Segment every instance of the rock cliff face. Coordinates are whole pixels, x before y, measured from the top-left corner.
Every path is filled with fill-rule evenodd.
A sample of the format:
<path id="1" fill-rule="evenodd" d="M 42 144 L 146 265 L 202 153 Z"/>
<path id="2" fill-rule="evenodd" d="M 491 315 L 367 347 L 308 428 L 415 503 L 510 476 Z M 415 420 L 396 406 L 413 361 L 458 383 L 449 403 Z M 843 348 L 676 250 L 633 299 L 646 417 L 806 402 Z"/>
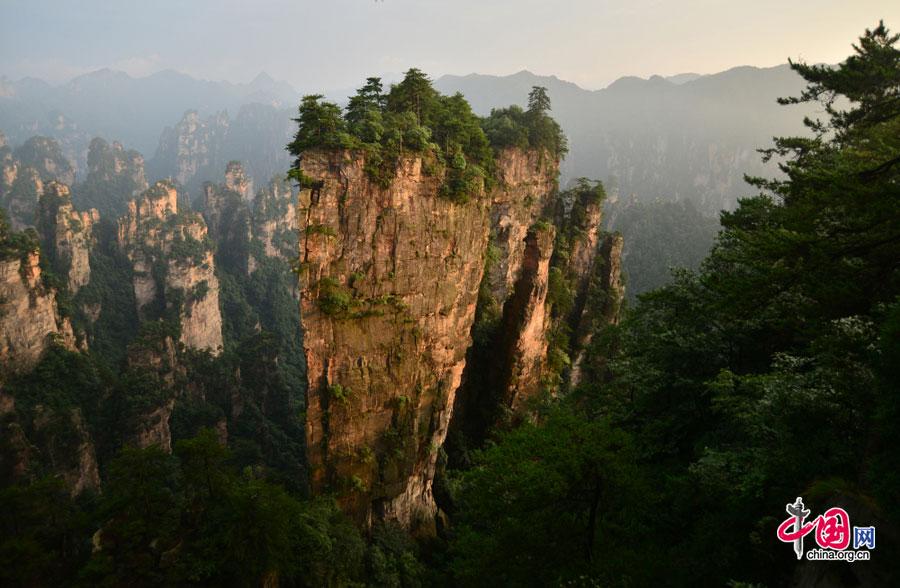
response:
<path id="1" fill-rule="evenodd" d="M 97 490 L 100 486 L 99 468 L 94 444 L 82 413 L 78 408 L 58 412 L 44 405 L 37 405 L 26 411 L 30 414 L 24 419 L 16 411 L 16 400 L 0 391 L 0 431 L 3 441 L 0 445 L 0 479 L 6 484 L 30 482 L 39 476 L 46 475 L 47 468 L 61 478 L 72 496 L 76 496 L 87 490 Z"/>
<path id="2" fill-rule="evenodd" d="M 180 324 L 180 341 L 189 348 L 210 350 L 215 353 L 222 347 L 221 316 L 219 309 L 219 285 L 215 273 L 213 255 L 204 219 L 195 213 L 178 213 L 176 188 L 165 182 L 158 182 L 138 199 L 129 203 L 128 213 L 118 222 L 118 244 L 133 263 L 134 271 L 134 289 L 138 313 L 145 319 L 168 317 Z"/>
<path id="3" fill-rule="evenodd" d="M 36 248 L 17 257 L 0 258 L 0 383 L 4 374 L 27 372 L 36 365 L 54 337 L 74 349 L 74 337 L 69 319 L 61 316 L 57 307 L 55 290 L 47 287 L 42 283 L 39 254 Z"/>
<path id="4" fill-rule="evenodd" d="M 95 138 L 90 143 L 87 160 L 88 173 L 84 182 L 76 187 L 73 200 L 80 211 L 96 207 L 104 217 L 115 218 L 127 212 L 127 202 L 137 197 L 148 188 L 144 167 L 144 157 L 135 150 L 127 150 L 118 142 L 108 143 L 100 138 Z"/>
<path id="5" fill-rule="evenodd" d="M 225 187 L 230 190 L 239 194 L 243 200 L 247 200 L 251 199 L 253 194 L 253 182 L 246 174 L 241 163 L 237 161 L 231 161 L 226 165 L 225 180 Z"/>
<path id="6" fill-rule="evenodd" d="M 598 326 L 618 324 L 625 291 L 621 279 L 623 237 L 617 233 L 603 236 L 593 268 L 593 281 L 585 295 L 586 302 L 579 310 L 574 330 L 574 345 L 575 351 L 569 378 L 569 384 L 572 388 L 581 382 L 586 351 Z"/>
<path id="7" fill-rule="evenodd" d="M 206 183 L 204 187 L 203 214 L 213 239 L 217 244 L 218 258 L 228 269 L 251 275 L 265 258 L 276 258 L 290 262 L 296 258 L 298 243 L 298 224 L 296 203 L 291 185 L 283 178 L 274 178 L 266 188 L 259 190 L 251 200 L 252 181 L 247 177 L 240 162 L 232 161 L 227 166 L 223 185 Z"/>
<path id="8" fill-rule="evenodd" d="M 76 496 L 87 490 L 98 490 L 100 486 L 99 468 L 94 443 L 80 409 L 74 408 L 67 413 L 60 413 L 46 407 L 38 406 L 30 427 L 34 430 L 29 440 L 35 444 L 42 454 L 40 457 L 57 475 L 61 475 L 71 495 Z M 66 443 L 61 443 L 58 438 L 61 427 L 69 433 L 65 437 Z"/>
<path id="9" fill-rule="evenodd" d="M 222 170 L 230 160 L 241 161 L 247 176 L 261 182 L 283 172 L 290 164 L 289 156 L 282 146 L 290 142 L 293 130 L 293 109 L 283 109 L 267 104 L 243 104 L 233 118 L 224 112 L 203 118 L 196 111 L 189 111 L 175 127 L 166 129 L 162 134 L 155 154 L 149 165 L 152 174 L 158 177 L 171 177 L 192 192 L 206 181 L 218 181 Z M 247 192 L 247 199 L 253 195 L 252 189 Z"/>
<path id="10" fill-rule="evenodd" d="M 219 160 L 219 153 L 230 123 L 227 113 L 222 112 L 213 117 L 202 120 L 197 111 L 187 111 L 175 128 L 166 128 L 161 137 L 154 161 L 154 165 L 157 169 L 158 175 L 170 175 L 179 184 L 183 186 L 193 185 L 201 178 L 209 174 Z"/>
<path id="11" fill-rule="evenodd" d="M 522 413 L 528 400 L 539 392 L 548 345 L 547 332 L 550 325 L 550 318 L 545 304 L 548 290 L 550 262 L 553 251 L 555 228 L 550 225 L 532 227 L 527 234 L 523 259 L 516 284 L 511 296 L 504 306 L 503 318 L 500 328 L 500 344 L 493 359 L 499 369 L 499 377 L 496 383 L 502 405 L 509 408 L 515 413 Z"/>
<path id="12" fill-rule="evenodd" d="M 152 340 L 143 340 L 135 342 L 128 349 L 127 365 L 130 370 L 142 371 L 156 381 L 160 390 L 169 391 L 164 399 L 137 416 L 131 436 L 130 441 L 134 446 L 141 448 L 157 445 L 165 452 L 172 453 L 172 437 L 170 425 L 171 417 L 176 404 L 176 394 L 173 388 L 176 378 L 185 376 L 185 370 L 179 363 L 175 344 L 171 337 L 166 336 Z"/>
<path id="13" fill-rule="evenodd" d="M 269 257 L 276 257 L 286 260 L 292 259 L 296 256 L 298 233 L 298 215 L 290 184 L 283 179 L 276 178 L 264 189 L 258 192 L 254 201 L 253 218 L 253 232 L 262 245 L 264 254 Z"/>
<path id="14" fill-rule="evenodd" d="M 15 181 L 18 171 L 18 163 L 14 157 L 12 149 L 8 145 L 5 135 L 0 132 L 0 200 L 4 195 L 12 186 Z"/>
<path id="15" fill-rule="evenodd" d="M 0 200 L 0 206 L 6 210 L 11 226 L 14 230 L 19 231 L 35 224 L 35 217 L 40 196 L 43 192 L 44 185 L 39 173 L 32 168 L 22 168 L 14 159 L 5 170 L 9 171 L 7 175 L 12 180 L 9 185 L 9 189 L 4 191 Z"/>
<path id="16" fill-rule="evenodd" d="M 39 199 L 47 182 L 54 181 L 69 185 L 74 182 L 75 174 L 72 165 L 63 155 L 58 144 L 53 139 L 37 136 L 30 139 L 13 151 L 5 143 L 5 138 L 0 138 L 0 197 L 0 206 L 6 210 L 12 228 L 17 231 L 36 224 Z"/>
<path id="17" fill-rule="evenodd" d="M 52 180 L 45 187 L 40 199 L 40 208 L 38 224 L 44 245 L 43 249 L 48 256 L 55 271 L 66 278 L 69 291 L 74 296 L 90 279 L 89 253 L 91 245 L 93 225 L 99 221 L 99 215 L 95 209 L 84 212 L 74 211 L 68 187 Z"/>
<path id="18" fill-rule="evenodd" d="M 19 163 L 20 168 L 31 168 L 38 172 L 42 181 L 56 180 L 67 185 L 72 185 L 75 180 L 75 171 L 72 165 L 63 154 L 58 143 L 54 140 L 44 136 L 34 136 L 14 150 L 14 154 Z"/>
<path id="19" fill-rule="evenodd" d="M 505 149 L 498 154 L 499 187 L 492 192 L 491 213 L 491 234 L 492 260 L 486 277 L 494 300 L 502 306 L 511 294 L 511 290 L 516 281 L 523 262 L 528 230 L 546 211 L 556 190 L 557 164 L 538 152 L 534 151 L 523 153 L 517 150 Z"/>
<path id="20" fill-rule="evenodd" d="M 517 193 L 522 201 L 552 183 L 556 172 L 536 165 L 531 155 L 509 152 L 498 162 L 503 183 L 491 194 L 484 194 L 463 205 L 438 197 L 441 179 L 424 174 L 420 158 L 402 159 L 392 184 L 384 190 L 368 180 L 361 153 L 305 153 L 301 165 L 304 173 L 322 186 L 300 193 L 301 315 L 308 369 L 307 447 L 314 491 L 338 490 L 343 507 L 364 524 L 374 517 L 392 519 L 408 527 L 432 522 L 436 513 L 432 485 L 438 451 L 445 438 L 455 396 L 464 368 L 489 239 L 493 202 L 510 202 Z M 508 238 L 509 250 L 524 258 L 525 245 Z M 510 210 L 506 216 L 528 217 L 530 213 Z"/>

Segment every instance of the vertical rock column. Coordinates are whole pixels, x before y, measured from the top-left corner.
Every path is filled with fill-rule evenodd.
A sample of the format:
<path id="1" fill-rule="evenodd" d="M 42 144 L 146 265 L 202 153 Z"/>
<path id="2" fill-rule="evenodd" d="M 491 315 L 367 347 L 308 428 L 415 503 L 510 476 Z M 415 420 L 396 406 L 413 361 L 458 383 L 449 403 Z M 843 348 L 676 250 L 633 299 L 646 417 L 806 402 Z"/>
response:
<path id="1" fill-rule="evenodd" d="M 50 256 L 51 263 L 55 270 L 66 278 L 69 292 L 73 295 L 90 281 L 90 265 L 89 260 L 93 226 L 100 218 L 95 208 L 84 212 L 74 211 L 68 186 L 52 181 L 47 183 L 41 196 L 38 222 L 46 254 Z"/>
<path id="2" fill-rule="evenodd" d="M 212 248 L 207 236 L 207 227 L 202 217 L 194 212 L 178 213 L 176 188 L 166 182 L 159 182 L 134 201 L 129 202 L 128 213 L 118 221 L 118 244 L 133 263 L 134 271 L 134 288 L 138 313 L 144 318 L 159 318 L 163 311 L 177 310 L 176 314 L 180 327 L 180 340 L 186 347 L 207 350 L 217 353 L 222 345 L 222 322 L 219 306 L 219 284 L 216 276 Z"/>
<path id="3" fill-rule="evenodd" d="M 431 523 L 436 513 L 432 484 L 438 449 L 444 441 L 455 394 L 463 372 L 488 239 L 488 200 L 476 197 L 464 205 L 439 197 L 440 179 L 424 175 L 420 158 L 403 159 L 391 185 L 385 190 L 370 182 L 364 171 L 363 154 L 314 152 L 303 155 L 302 170 L 321 186 L 300 194 L 301 313 L 308 370 L 307 444 L 313 491 L 337 491 L 342 507 L 363 525 L 375 518 L 393 519 L 408 527 Z"/>

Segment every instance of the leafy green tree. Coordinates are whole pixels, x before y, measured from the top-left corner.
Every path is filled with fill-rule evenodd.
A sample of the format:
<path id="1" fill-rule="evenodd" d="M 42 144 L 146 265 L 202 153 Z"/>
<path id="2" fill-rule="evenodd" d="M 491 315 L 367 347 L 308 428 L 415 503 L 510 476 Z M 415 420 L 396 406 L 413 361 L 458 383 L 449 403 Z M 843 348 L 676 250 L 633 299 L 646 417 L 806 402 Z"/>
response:
<path id="1" fill-rule="evenodd" d="M 605 419 L 591 419 L 568 408 L 553 409 L 541 425 L 526 424 L 501 436 L 496 444 L 477 456 L 474 467 L 461 476 L 456 502 L 458 523 L 451 546 L 452 566 L 456 580 L 463 585 L 555 585 L 584 575 L 605 582 L 618 581 L 626 575 L 638 580 L 643 574 L 636 561 L 643 555 L 636 547 L 640 536 L 634 533 L 645 518 L 642 487 L 628 435 L 612 428 Z M 653 545 L 650 537 L 644 547 Z"/>
<path id="2" fill-rule="evenodd" d="M 388 94 L 386 104 L 389 111 L 400 113 L 405 112 L 411 112 L 415 115 L 417 124 L 425 126 L 431 126 L 433 122 L 433 116 L 438 107 L 438 93 L 432 86 L 431 81 L 425 73 L 416 68 L 412 68 L 406 72 L 403 81 L 393 86 Z"/>
<path id="3" fill-rule="evenodd" d="M 177 461 L 156 446 L 143 450 L 127 448 L 111 463 L 100 511 L 104 521 L 100 531 L 101 550 L 96 552 L 82 572 L 82 578 L 96 585 L 114 586 L 123 584 L 149 586 L 166 583 L 166 575 L 161 566 L 164 554 L 176 545 L 182 502 L 179 485 Z"/>
<path id="4" fill-rule="evenodd" d="M 696 272 L 678 271 L 672 284 L 643 296 L 618 333 L 622 356 L 612 363 L 618 394 L 595 391 L 641 441 L 649 471 L 661 493 L 672 501 L 672 519 L 691 522 L 676 531 L 661 525 L 656 532 L 679 542 L 687 564 L 674 573 L 676 583 L 721 583 L 731 579 L 778 584 L 791 580 L 793 560 L 778 558 L 774 529 L 786 499 L 802 493 L 817 510 L 837 498 L 849 504 L 871 503 L 896 517 L 897 490 L 880 480 L 894 480 L 896 461 L 884 440 L 897 438 L 896 420 L 891 424 L 881 415 L 896 414 L 896 377 L 881 360 L 893 353 L 895 337 L 890 335 L 900 294 L 900 169 L 900 120 L 896 99 L 900 65 L 897 37 L 881 25 L 865 33 L 852 56 L 835 68 L 792 64 L 810 84 L 800 97 L 783 102 L 822 100 L 827 119 L 806 121 L 811 136 L 779 138 L 763 156 L 777 159 L 785 177 L 772 180 L 750 178 L 763 193 L 741 201 L 737 209 L 721 215 L 722 230 L 711 253 Z M 884 562 L 881 574 L 896 578 L 896 562 Z"/>
<path id="5" fill-rule="evenodd" d="M 542 86 L 533 86 L 528 97 L 528 113 L 532 116 L 544 116 L 551 108 L 551 103 L 547 88 Z"/>
<path id="6" fill-rule="evenodd" d="M 0 583 L 11 586 L 44 586 L 61 585 L 70 581 L 90 554 L 90 522 L 88 505 L 78 505 L 70 496 L 62 481 L 55 478 L 44 478 L 26 486 L 14 485 L 0 490 L 0 498 L 4 507 L 0 512 Z"/>
<path id="7" fill-rule="evenodd" d="M 322 101 L 323 95 L 307 95 L 302 99 L 299 109 L 299 117 L 293 120 L 298 123 L 298 130 L 292 142 L 287 148 L 296 155 L 306 149 L 320 147 L 336 149 L 351 148 L 355 146 L 353 138 L 347 131 L 340 107 L 333 103 Z"/>

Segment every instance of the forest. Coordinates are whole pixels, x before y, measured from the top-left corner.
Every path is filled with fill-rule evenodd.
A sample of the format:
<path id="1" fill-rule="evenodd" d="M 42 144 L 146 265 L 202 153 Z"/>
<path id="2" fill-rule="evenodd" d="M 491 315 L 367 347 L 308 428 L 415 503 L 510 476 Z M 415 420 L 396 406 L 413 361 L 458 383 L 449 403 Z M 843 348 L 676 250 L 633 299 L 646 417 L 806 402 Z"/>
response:
<path id="1" fill-rule="evenodd" d="M 39 251 L 38 295 L 56 291 L 59 319 L 86 343 L 67 344 L 61 327 L 32 370 L 3 372 L 0 381 L 0 583 L 11 586 L 593 586 L 695 585 L 770 586 L 797 584 L 818 572 L 775 536 L 787 503 L 800 494 L 815 513 L 840 504 L 857 523 L 878 527 L 878 547 L 868 567 L 828 567 L 834 582 L 888 586 L 899 581 L 896 529 L 900 518 L 900 38 L 882 24 L 859 37 L 852 54 L 835 67 L 790 62 L 807 86 L 782 104 L 814 104 L 821 116 L 804 118 L 805 136 L 777 137 L 758 154 L 779 167 L 775 177 L 747 177 L 749 194 L 714 222 L 684 203 L 621 207 L 611 228 L 644 232 L 643 248 L 633 249 L 632 284 L 641 293 L 624 303 L 620 320 L 590 321 L 590 338 L 562 327 L 578 300 L 576 280 L 563 269 L 583 231 L 558 219 L 581 218 L 607 198 L 602 182 L 583 179 L 553 193 L 555 206 L 536 212 L 529 236 L 552 232 L 555 257 L 548 257 L 546 367 L 540 393 L 523 418 L 487 417 L 477 435 L 452 437 L 435 449 L 434 495 L 442 517 L 433 534 L 415 534 L 390 519 L 362 525 L 343 510 L 342 492 L 312 493 L 305 435 L 309 388 L 298 309 L 299 239 L 334 243 L 336 227 L 286 227 L 300 193 L 315 194 L 324 183 L 302 171 L 311 153 L 363 154 L 365 182 L 389 195 L 405 159 L 415 157 L 453 211 L 484 205 L 488 191 L 506 186 L 496 161 L 508 149 L 539 154 L 540 165 L 560 161 L 569 149 L 545 87 L 533 87 L 526 108 L 511 106 L 477 117 L 462 94 L 444 95 L 415 67 L 388 88 L 371 76 L 343 108 L 316 93 L 302 98 L 288 151 L 295 162 L 282 178 L 248 196 L 237 166 L 229 165 L 225 184 L 177 194 L 177 208 L 156 219 L 133 201 L 165 202 L 169 186 L 123 174 L 111 147 L 99 139 L 90 144 L 91 171 L 83 182 L 69 181 L 77 210 L 95 207 L 88 283 L 73 288 L 71 258 L 41 225 L 46 193 L 31 218 L 33 228 L 15 228 L 21 203 L 36 199 L 24 174 L 0 197 L 0 261 L 20 264 Z M 489 357 L 500 348 L 503 316 L 489 314 L 483 282 L 471 327 L 473 353 Z M 324 282 L 319 307 L 328 320 L 347 321 L 359 286 Z M 191 345 L 189 339 L 214 289 L 221 318 L 221 345 Z M 79 469 L 87 437 L 95 448 L 97 484 L 73 494 L 67 472 Z M 168 405 L 169 443 L 138 443 L 152 413 Z M 60 159 L 38 143 L 0 153 L 18 161 Z M 580 379 L 570 379 L 578 340 L 585 345 Z M 149 303 L 140 305 L 137 284 L 154 284 Z M 62 163 L 42 181 L 47 187 L 66 170 Z M 489 273 L 491 245 L 475 264 Z M 681 267 L 662 277 L 661 256 Z M 352 392 L 331 387 L 335 406 Z M 588 296 L 588 312 L 602 304 Z"/>

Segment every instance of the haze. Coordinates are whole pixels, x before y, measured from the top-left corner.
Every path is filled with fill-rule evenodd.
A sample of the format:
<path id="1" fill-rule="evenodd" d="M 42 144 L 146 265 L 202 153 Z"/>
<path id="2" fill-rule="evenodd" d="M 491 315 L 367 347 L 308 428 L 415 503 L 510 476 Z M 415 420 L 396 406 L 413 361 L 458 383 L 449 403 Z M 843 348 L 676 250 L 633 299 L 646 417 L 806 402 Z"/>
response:
<path id="1" fill-rule="evenodd" d="M 253 3 L 236 0 L 209 0 L 144 2 L 7 0 L 0 26 L 0 74 L 13 79 L 31 76 L 58 83 L 104 66 L 141 77 L 168 68 L 211 80 L 248 81 L 262 70 L 302 91 L 354 87 L 366 76 L 378 73 L 391 77 L 415 65 L 435 76 L 466 73 L 507 74 L 526 69 L 541 74 L 552 74 L 588 88 L 599 88 L 622 76 L 672 75 L 684 72 L 711 73 L 737 65 L 770 66 L 798 57 L 811 62 L 837 62 L 848 55 L 848 41 L 882 18 L 892 27 L 900 26 L 900 3 L 884 0 L 845 2 L 830 0 L 760 0 L 749 4 L 711 0 L 664 1 L 528 0 L 330 0 L 326 1 L 274 0 Z"/>

